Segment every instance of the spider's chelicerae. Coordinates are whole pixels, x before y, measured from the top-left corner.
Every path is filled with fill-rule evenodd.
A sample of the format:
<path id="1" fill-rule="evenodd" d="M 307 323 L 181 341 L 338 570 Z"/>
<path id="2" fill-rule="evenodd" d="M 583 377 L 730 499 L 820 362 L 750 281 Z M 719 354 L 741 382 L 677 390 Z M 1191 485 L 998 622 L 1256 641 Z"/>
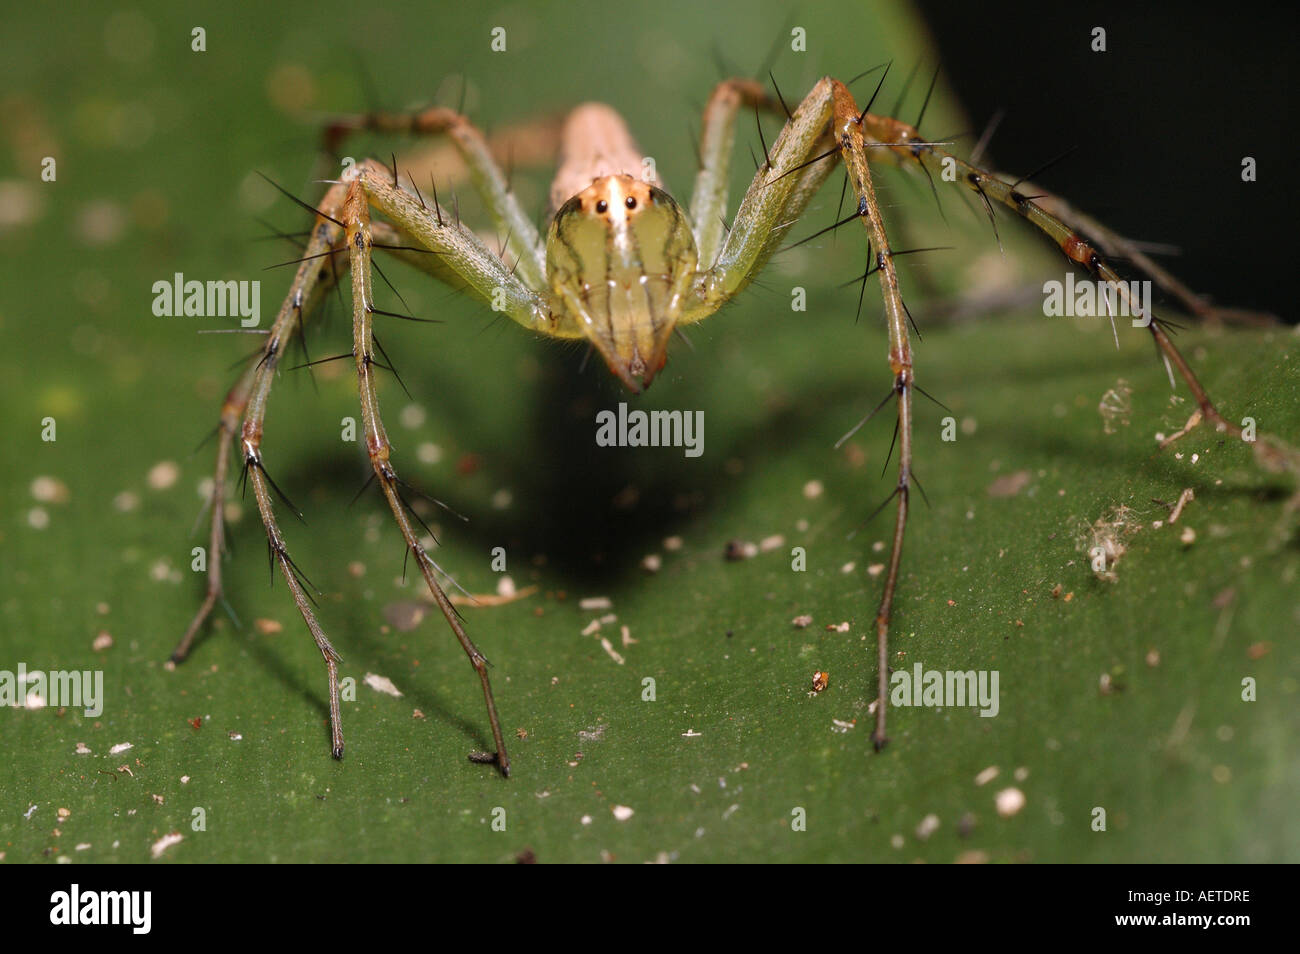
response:
<path id="1" fill-rule="evenodd" d="M 317 619 L 300 573 L 290 557 L 273 509 L 273 484 L 262 465 L 262 435 L 268 394 L 287 343 L 346 266 L 352 271 L 353 345 L 366 445 L 375 477 L 429 590 L 481 679 L 496 749 L 494 760 L 504 775 L 509 763 L 485 665 L 442 587 L 406 507 L 376 396 L 374 315 L 372 250 L 382 248 L 545 336 L 588 340 L 628 389 L 639 393 L 663 367 L 674 330 L 715 313 L 759 274 L 837 163 L 843 163 L 854 206 L 844 224 L 858 218 L 867 234 L 869 269 L 878 276 L 884 302 L 893 386 L 872 414 L 892 402 L 897 416 L 898 478 L 890 499 L 897 509 L 891 551 L 875 618 L 879 691 L 873 740 L 878 749 L 886 742 L 887 643 L 912 487 L 913 404 L 917 393 L 908 325 L 885 222 L 873 188 L 871 166 L 883 163 L 919 167 L 934 182 L 953 182 L 972 192 L 990 219 L 1000 204 L 1052 239 L 1069 260 L 1099 281 L 1114 282 L 1121 304 L 1135 305 L 1102 251 L 1144 261 L 1118 238 L 1049 196 L 957 158 L 909 125 L 859 107 L 846 84 L 827 76 L 790 112 L 781 94 L 750 80 L 731 79 L 716 85 L 703 115 L 698 171 L 688 212 L 665 191 L 614 109 L 593 102 L 574 109 L 559 129 L 559 167 L 550 192 L 551 220 L 544 242 L 516 198 L 485 137 L 458 111 L 436 107 L 412 115 L 372 114 L 336 123 L 328 132 L 332 145 L 353 129 L 447 136 L 467 167 L 506 245 L 498 254 L 439 203 L 434 183 L 426 195 L 410 174 L 372 159 L 352 164 L 314 208 L 315 221 L 289 293 L 271 328 L 260 360 L 246 371 L 225 399 L 219 429 L 206 599 L 172 656 L 182 661 L 222 593 L 223 507 L 231 455 L 237 452 L 253 489 L 271 552 L 328 667 L 333 755 L 343 756 L 337 656 Z M 727 229 L 727 183 L 738 115 L 760 110 L 787 117 Z M 1145 324 L 1171 374 L 1179 373 L 1198 406 L 1181 434 L 1202 422 L 1230 435 L 1242 430 L 1221 416 L 1157 317 Z M 1181 291 L 1151 267 L 1152 276 L 1175 295 Z"/>

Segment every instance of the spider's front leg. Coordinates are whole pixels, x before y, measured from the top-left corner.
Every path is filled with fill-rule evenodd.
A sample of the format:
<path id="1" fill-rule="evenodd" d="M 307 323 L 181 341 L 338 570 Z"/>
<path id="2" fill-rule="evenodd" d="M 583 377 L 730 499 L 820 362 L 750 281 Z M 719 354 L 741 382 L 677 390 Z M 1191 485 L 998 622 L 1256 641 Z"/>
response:
<path id="1" fill-rule="evenodd" d="M 900 457 L 898 481 L 890 499 L 897 498 L 895 527 L 887 575 L 875 620 L 877 635 L 878 693 L 873 740 L 877 751 L 885 745 L 889 674 L 888 635 L 898 578 L 910 496 L 914 378 L 906 307 L 903 303 L 891 250 L 867 164 L 867 143 L 862 130 L 862 116 L 845 84 L 829 77 L 820 80 L 791 116 L 747 192 L 713 268 L 704 271 L 696 288 L 696 306 L 688 306 L 685 321 L 698 320 L 713 312 L 743 288 L 763 268 L 837 161 L 843 160 L 857 200 L 857 213 L 867 232 L 883 294 L 889 337 L 889 365 L 894 379 L 890 396 L 896 397 L 897 429 Z"/>
<path id="2" fill-rule="evenodd" d="M 392 449 L 381 417 L 373 370 L 375 365 L 372 321 L 376 312 L 371 289 L 373 233 L 370 217 L 371 203 L 388 217 L 404 240 L 403 257 L 425 268 L 444 280 L 457 280 L 470 295 L 501 305 L 506 314 L 524 326 L 545 333 L 553 333 L 550 311 L 543 298 L 524 284 L 472 232 L 450 221 L 443 210 L 401 189 L 383 165 L 367 159 L 350 174 L 343 211 L 352 278 L 354 321 L 353 349 L 367 450 L 376 478 L 407 545 L 443 615 L 470 660 L 481 682 L 496 750 L 496 761 L 503 775 L 509 775 L 509 761 L 491 689 L 486 660 L 473 643 L 436 576 L 438 569 L 418 539 L 408 506 L 400 493 L 401 483 L 391 461 Z M 415 242 L 434 253 L 430 256 L 413 252 L 405 242 Z"/>

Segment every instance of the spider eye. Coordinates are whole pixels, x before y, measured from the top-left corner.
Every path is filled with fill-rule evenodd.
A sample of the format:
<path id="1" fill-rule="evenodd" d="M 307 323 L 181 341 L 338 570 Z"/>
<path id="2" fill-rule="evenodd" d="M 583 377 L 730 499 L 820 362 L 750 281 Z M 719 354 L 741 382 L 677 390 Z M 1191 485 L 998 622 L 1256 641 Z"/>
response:
<path id="1" fill-rule="evenodd" d="M 608 208 L 608 204 L 606 200 L 601 199 L 596 202 L 596 212 L 602 214 L 606 212 Z"/>
<path id="2" fill-rule="evenodd" d="M 626 207 L 630 210 L 636 208 L 637 204 L 636 198 L 632 196 L 628 196 L 625 201 Z"/>

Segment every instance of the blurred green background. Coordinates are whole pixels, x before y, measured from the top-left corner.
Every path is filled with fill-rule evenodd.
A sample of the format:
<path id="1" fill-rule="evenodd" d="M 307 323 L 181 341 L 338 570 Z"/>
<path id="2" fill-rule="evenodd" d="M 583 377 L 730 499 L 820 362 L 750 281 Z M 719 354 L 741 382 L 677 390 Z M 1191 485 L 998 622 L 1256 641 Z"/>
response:
<path id="1" fill-rule="evenodd" d="M 882 102 L 892 108 L 912 63 L 922 64 L 902 111 L 914 119 L 935 54 L 923 22 L 897 4 L 784 4 L 492 5 L 290 3 L 241 11 L 227 4 L 10 10 L 0 49 L 5 76 L 0 147 L 0 331 L 5 351 L 0 568 L 0 669 L 103 669 L 108 701 L 98 720 L 74 710 L 0 710 L 0 861 L 145 861 L 164 834 L 182 833 L 162 861 L 509 861 L 530 850 L 539 861 L 1042 861 L 1297 860 L 1297 729 L 1297 550 L 1279 527 L 1291 485 L 1254 467 L 1248 448 L 1199 432 L 1160 455 L 1152 438 L 1186 419 L 1144 333 L 1085 322 L 1044 319 L 1036 303 L 947 323 L 954 300 L 1003 299 L 1063 272 L 1058 257 L 1002 216 L 1003 256 L 982 219 L 944 193 L 945 225 L 924 183 L 887 169 L 876 178 L 897 247 L 955 246 L 905 263 L 904 290 L 926 337 L 916 346 L 919 379 L 964 425 L 955 444 L 939 440 L 941 409 L 920 404 L 916 467 L 931 502 L 914 506 L 895 624 L 896 667 L 999 670 L 1002 711 L 894 709 L 889 749 L 871 755 L 867 707 L 875 696 L 871 626 L 889 520 L 863 521 L 888 492 L 889 422 L 878 420 L 838 451 L 832 446 L 889 388 L 875 284 L 854 324 L 862 236 L 845 230 L 783 256 L 738 304 L 692 330 L 640 406 L 705 411 L 705 455 L 594 447 L 593 412 L 628 399 L 582 350 L 530 338 L 398 264 L 384 268 L 415 312 L 446 324 L 381 328 L 413 397 L 385 379 L 381 393 L 403 476 L 471 519 L 434 512 L 441 562 L 473 594 L 496 590 L 489 552 L 505 546 L 513 583 L 539 591 L 510 605 L 463 611 L 489 659 L 515 770 L 509 782 L 465 756 L 490 745 L 477 680 L 434 614 L 405 630 L 422 598 L 386 509 L 373 491 L 349 505 L 369 473 L 360 449 L 339 439 L 341 418 L 357 415 L 354 383 L 343 364 L 281 374 L 271 397 L 264 456 L 272 476 L 307 514 L 305 527 L 280 510 L 292 553 L 323 593 L 321 618 L 358 690 L 344 708 L 347 760 L 328 757 L 323 666 L 282 585 L 267 589 L 263 539 L 251 501 L 236 501 L 226 590 L 243 628 L 222 615 L 179 670 L 162 666 L 204 591 L 188 564 L 212 446 L 194 453 L 253 338 L 196 333 L 234 322 L 153 316 L 153 282 L 172 278 L 261 280 L 264 325 L 289 284 L 288 270 L 262 270 L 296 254 L 257 220 L 291 232 L 307 218 L 254 175 L 259 170 L 310 202 L 319 196 L 316 116 L 338 111 L 457 102 L 464 76 L 469 115 L 494 129 L 598 98 L 617 106 L 679 200 L 688 196 L 699 111 L 722 67 L 752 74 L 791 23 L 807 29 L 808 52 L 781 51 L 772 70 L 791 102 L 824 73 L 845 77 L 895 57 Z M 1191 327 L 1178 339 L 1228 416 L 1300 442 L 1295 336 L 1288 331 L 1217 332 Z M 1089 525 L 1122 504 L 1143 521 L 1111 584 L 1094 578 L 1079 548 Z M 981 128 L 942 76 L 924 124 L 935 137 Z M 313 358 L 348 351 L 349 319 L 335 301 L 308 329 Z M 1107 113 L 1188 112 L 1196 106 L 1137 86 Z M 1176 155 L 1155 144 L 1130 156 L 1128 171 L 1157 190 Z M 1085 163 L 1058 187 L 1086 210 L 1106 209 L 1104 182 L 1090 192 Z M 1107 434 L 1097 404 L 1122 381 L 1132 389 L 1132 413 Z M 752 175 L 753 122 L 741 121 L 731 208 Z M 1031 155 L 1008 155 L 994 146 L 999 163 L 1026 172 L 1068 145 L 1048 140 Z M 794 235 L 833 222 L 837 176 Z M 541 204 L 547 170 L 518 172 L 526 208 Z M 775 539 L 752 560 L 725 561 L 727 542 Z M 1196 492 L 1177 527 L 1153 528 L 1182 490 Z M 1236 129 L 1270 129 L 1278 118 L 1245 102 Z M 360 138 L 350 152 L 385 156 L 402 143 Z M 1003 817 L 994 798 L 1012 787 L 1025 804 Z M 370 672 L 393 680 L 400 699 L 363 684 Z M 1210 195 L 1235 189 L 1235 171 L 1201 186 Z M 1156 216 L 1139 236 L 1179 241 Z M 808 312 L 789 310 L 792 286 L 808 289 Z M 57 157 L 57 182 L 40 182 L 41 157 Z M 1049 115 L 1062 93 L 1045 86 L 1036 107 Z M 507 27 L 508 52 L 488 50 L 496 25 Z M 793 546 L 807 549 L 808 571 L 790 572 Z M 478 202 L 461 190 L 463 216 L 480 222 Z M 190 51 L 192 27 L 205 27 L 207 52 Z M 40 440 L 42 418 L 57 419 L 57 442 Z M 1240 701 L 1245 677 L 1258 680 L 1258 702 Z M 827 691 L 809 693 L 814 670 L 830 672 Z M 611 610 L 582 611 L 585 597 L 608 597 Z M 1018 493 L 990 495 L 1011 474 Z"/>

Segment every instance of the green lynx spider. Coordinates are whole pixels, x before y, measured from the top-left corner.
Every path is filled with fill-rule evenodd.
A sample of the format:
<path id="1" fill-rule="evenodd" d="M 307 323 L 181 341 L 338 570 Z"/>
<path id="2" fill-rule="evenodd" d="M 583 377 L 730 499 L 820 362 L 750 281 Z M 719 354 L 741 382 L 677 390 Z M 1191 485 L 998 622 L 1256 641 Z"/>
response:
<path id="1" fill-rule="evenodd" d="M 333 143 L 353 129 L 447 136 L 468 168 L 499 233 L 509 236 L 499 255 L 436 200 L 425 196 L 412 178 L 372 159 L 353 164 L 320 200 L 297 274 L 270 330 L 261 359 L 244 373 L 223 402 L 212 502 L 207 596 L 171 658 L 182 661 L 222 593 L 223 512 L 229 463 L 237 445 L 273 555 L 325 662 L 329 684 L 332 752 L 343 757 L 337 655 L 321 627 L 277 522 L 260 444 L 270 389 L 287 344 L 340 273 L 344 255 L 352 276 L 353 348 L 367 450 L 374 474 L 434 599 L 481 679 L 500 771 L 508 776 L 509 763 L 484 658 L 474 646 L 437 577 L 401 496 L 375 388 L 374 305 L 371 250 L 379 247 L 503 312 L 520 325 L 544 336 L 587 340 L 633 393 L 648 386 L 665 361 L 673 330 L 714 314 L 760 273 L 838 161 L 844 164 L 856 209 L 868 240 L 869 270 L 878 275 L 886 316 L 892 389 L 875 411 L 895 401 L 899 455 L 892 548 L 876 615 L 878 700 L 873 738 L 877 750 L 885 744 L 889 670 L 887 648 L 912 485 L 914 374 L 906 308 L 870 170 L 873 164 L 918 165 L 937 183 L 947 167 L 993 218 L 993 204 L 1004 205 L 1054 241 L 1069 260 L 1100 280 L 1115 281 L 1127 306 L 1127 287 L 1099 252 L 1107 237 L 1056 200 L 1019 191 L 1017 185 L 951 155 L 907 124 L 860 109 L 844 82 L 821 78 L 793 112 L 753 80 L 732 79 L 717 84 L 704 111 L 696 181 L 688 214 L 653 180 L 622 120 L 611 108 L 592 103 L 574 109 L 560 131 L 560 166 L 550 193 L 553 217 L 544 242 L 513 193 L 484 136 L 458 111 L 438 107 L 416 113 L 355 116 L 330 128 Z M 788 119 L 757 171 L 729 230 L 725 228 L 728 171 L 741 110 L 784 114 Z M 1168 368 L 1182 377 L 1198 406 L 1180 435 L 1203 421 L 1230 435 L 1241 429 L 1221 416 L 1157 318 L 1147 326 Z M 372 208 L 388 221 L 371 220 Z"/>

